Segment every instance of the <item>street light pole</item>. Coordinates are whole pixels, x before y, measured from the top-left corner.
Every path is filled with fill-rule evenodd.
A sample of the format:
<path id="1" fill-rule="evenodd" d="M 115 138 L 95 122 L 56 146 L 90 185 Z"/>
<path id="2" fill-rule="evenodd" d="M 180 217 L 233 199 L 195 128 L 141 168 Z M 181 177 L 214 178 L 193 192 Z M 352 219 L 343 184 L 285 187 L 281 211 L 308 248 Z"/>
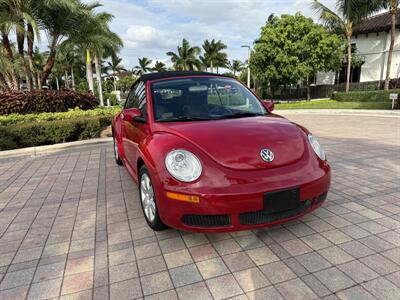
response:
<path id="1" fill-rule="evenodd" d="M 248 45 L 243 45 L 240 47 L 248 48 L 248 56 L 247 73 L 247 85 L 249 89 L 250 87 L 250 61 L 251 47 Z"/>

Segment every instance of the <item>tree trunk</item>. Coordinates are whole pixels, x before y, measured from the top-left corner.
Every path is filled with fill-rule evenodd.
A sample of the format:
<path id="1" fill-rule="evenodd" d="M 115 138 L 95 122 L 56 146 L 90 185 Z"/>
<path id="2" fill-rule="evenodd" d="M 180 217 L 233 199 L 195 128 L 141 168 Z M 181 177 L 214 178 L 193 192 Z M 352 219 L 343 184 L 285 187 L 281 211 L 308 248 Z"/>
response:
<path id="1" fill-rule="evenodd" d="M 5 72 L 3 75 L 8 86 L 10 90 L 14 90 L 13 87 L 12 79 L 9 72 Z"/>
<path id="2" fill-rule="evenodd" d="M 17 38 L 17 45 L 19 57 L 21 65 L 23 68 L 24 73 L 27 83 L 27 87 L 30 92 L 32 89 L 32 77 L 31 79 L 29 68 L 25 58 L 24 51 L 25 32 L 18 27 L 17 28 L 16 32 Z"/>
<path id="3" fill-rule="evenodd" d="M 210 64 L 210 72 L 213 73 L 213 62 L 211 59 Z"/>
<path id="4" fill-rule="evenodd" d="M 389 89 L 390 77 L 392 58 L 395 41 L 396 23 L 397 11 L 397 7 L 393 8 L 395 9 L 391 8 L 391 20 L 392 24 L 391 33 L 391 38 L 389 50 L 388 54 L 387 65 L 386 75 L 384 89 L 387 90 Z"/>
<path id="5" fill-rule="evenodd" d="M 0 75 L 0 90 L 5 91 L 10 91 L 10 88 L 3 74 L 1 72 Z"/>
<path id="6" fill-rule="evenodd" d="M 75 85 L 75 80 L 73 67 L 71 67 L 71 74 L 72 88 L 74 91 L 76 90 Z"/>
<path id="7" fill-rule="evenodd" d="M 347 64 L 348 62 L 347 71 L 346 85 L 345 89 L 346 93 L 349 92 L 350 88 L 350 80 L 351 70 L 352 56 L 351 39 L 351 35 L 348 35 L 347 38 Z"/>
<path id="8" fill-rule="evenodd" d="M 101 68 L 98 57 L 99 56 L 95 55 L 95 62 L 96 76 L 98 88 L 98 92 L 99 96 L 100 106 L 104 106 L 103 93 L 102 89 L 101 72 Z"/>
<path id="9" fill-rule="evenodd" d="M 310 89 L 310 84 L 309 77 L 308 75 L 306 80 L 307 82 L 307 101 L 310 101 L 311 100 Z"/>
<path id="10" fill-rule="evenodd" d="M 37 87 L 36 76 L 36 72 L 33 61 L 33 54 L 34 36 L 34 32 L 33 28 L 31 24 L 28 24 L 27 27 L 28 32 L 27 36 L 28 48 L 27 53 L 28 51 L 28 62 L 32 80 L 33 82 L 33 88 L 35 89 L 39 88 Z"/>
<path id="11" fill-rule="evenodd" d="M 94 89 L 93 74 L 93 70 L 90 56 L 90 52 L 88 48 L 86 51 L 86 73 L 87 81 L 89 86 L 89 90 L 94 94 Z"/>
<path id="12" fill-rule="evenodd" d="M 57 43 L 57 39 L 54 37 L 50 46 L 50 51 L 49 56 L 43 68 L 42 73 L 40 85 L 41 86 L 45 84 L 48 77 L 55 63 L 56 57 L 56 51 L 57 53 L 56 47 Z"/>
<path id="13" fill-rule="evenodd" d="M 117 89 L 116 78 L 116 74 L 114 71 L 113 76 L 113 80 L 114 90 L 116 93 Z"/>
<path id="14" fill-rule="evenodd" d="M 41 73 L 39 70 L 36 75 L 37 76 L 36 80 L 37 80 L 38 89 L 40 90 L 42 89 L 41 82 Z"/>
<path id="15" fill-rule="evenodd" d="M 65 78 L 65 86 L 68 90 L 70 88 L 69 84 L 68 75 L 67 71 L 65 70 L 64 74 Z"/>
<path id="16" fill-rule="evenodd" d="M 58 76 L 56 76 L 56 85 L 58 92 L 60 88 L 59 86 L 59 83 Z"/>
<path id="17" fill-rule="evenodd" d="M 14 62 L 13 52 L 12 51 L 10 42 L 8 36 L 8 34 L 3 31 L 1 32 L 2 36 L 2 43 L 5 50 L 6 56 L 12 63 Z M 19 90 L 19 85 L 17 76 L 13 63 L 10 70 L 11 79 L 12 83 L 12 87 L 10 87 L 14 90 Z"/>

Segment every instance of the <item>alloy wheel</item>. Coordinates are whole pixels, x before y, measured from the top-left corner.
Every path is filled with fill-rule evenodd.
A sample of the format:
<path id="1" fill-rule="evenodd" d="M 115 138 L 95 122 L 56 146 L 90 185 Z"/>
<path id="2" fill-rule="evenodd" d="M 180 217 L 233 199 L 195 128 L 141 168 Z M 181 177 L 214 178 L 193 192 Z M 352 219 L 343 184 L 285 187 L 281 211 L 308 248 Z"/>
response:
<path id="1" fill-rule="evenodd" d="M 150 178 L 145 172 L 141 177 L 141 188 L 140 193 L 141 191 L 141 199 L 145 215 L 149 222 L 153 222 L 155 218 L 156 214 L 156 206 L 154 196 L 154 191 L 151 182 Z"/>

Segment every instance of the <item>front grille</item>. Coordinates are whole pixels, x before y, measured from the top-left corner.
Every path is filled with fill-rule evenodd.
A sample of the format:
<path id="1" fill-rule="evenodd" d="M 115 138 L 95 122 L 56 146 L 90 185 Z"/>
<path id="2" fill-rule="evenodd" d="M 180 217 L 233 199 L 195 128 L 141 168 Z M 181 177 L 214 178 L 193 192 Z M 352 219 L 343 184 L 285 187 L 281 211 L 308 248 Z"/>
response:
<path id="1" fill-rule="evenodd" d="M 321 194 L 317 197 L 316 202 L 316 204 L 318 204 L 326 200 L 327 196 L 327 192 L 322 194 Z"/>
<path id="2" fill-rule="evenodd" d="M 182 217 L 182 221 L 185 225 L 199 227 L 220 227 L 229 226 L 230 224 L 230 219 L 228 215 L 185 215 Z"/>
<path id="3" fill-rule="evenodd" d="M 295 216 L 301 213 L 310 206 L 311 206 L 312 200 L 306 200 L 308 201 L 301 202 L 299 206 L 293 209 L 274 213 L 267 213 L 263 210 L 252 212 L 241 213 L 239 216 L 240 222 L 243 225 L 254 225 L 272 222 L 291 217 Z"/>

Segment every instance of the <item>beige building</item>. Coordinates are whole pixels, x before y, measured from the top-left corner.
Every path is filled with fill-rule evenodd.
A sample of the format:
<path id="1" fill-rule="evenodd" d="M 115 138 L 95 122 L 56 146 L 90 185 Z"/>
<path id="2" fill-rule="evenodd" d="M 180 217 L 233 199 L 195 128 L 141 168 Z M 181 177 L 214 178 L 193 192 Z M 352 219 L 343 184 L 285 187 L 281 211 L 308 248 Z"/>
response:
<path id="1" fill-rule="evenodd" d="M 359 67 L 353 68 L 351 76 L 351 82 L 385 81 L 387 61 L 391 37 L 391 17 L 388 11 L 369 18 L 361 24 L 355 27 L 353 31 L 352 43 L 357 50 L 357 54 L 363 59 L 364 63 Z M 400 10 L 399 8 L 395 33 L 396 40 L 393 53 L 390 74 L 391 79 L 400 77 Z M 317 73 L 316 84 L 334 84 L 337 74 L 330 72 L 326 73 Z M 339 83 L 345 82 L 347 67 L 344 65 L 339 75 Z"/>

